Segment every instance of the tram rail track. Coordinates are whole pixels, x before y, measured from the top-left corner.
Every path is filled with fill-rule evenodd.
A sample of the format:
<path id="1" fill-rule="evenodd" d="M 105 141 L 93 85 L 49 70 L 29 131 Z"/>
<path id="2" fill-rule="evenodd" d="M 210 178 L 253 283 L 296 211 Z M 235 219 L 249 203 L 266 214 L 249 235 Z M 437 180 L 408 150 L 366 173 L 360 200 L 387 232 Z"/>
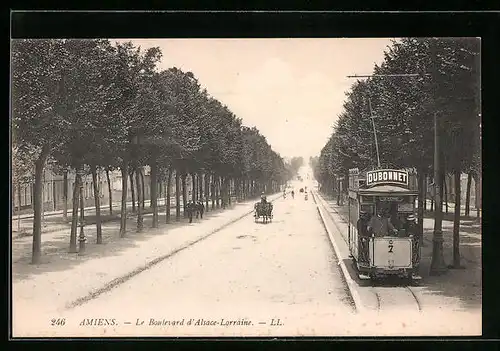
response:
<path id="1" fill-rule="evenodd" d="M 423 309 L 423 306 L 417 292 L 412 287 L 407 285 L 389 286 L 381 286 L 373 285 L 377 282 L 373 282 L 368 286 L 362 286 L 357 283 L 357 289 L 369 292 L 376 300 L 375 311 L 378 312 L 382 312 L 402 307 L 402 305 L 411 306 L 420 313 Z M 316 192 L 313 197 L 318 206 L 322 206 L 325 211 L 340 234 L 340 236 L 349 248 L 348 240 L 345 237 L 345 228 L 343 231 L 338 223 L 338 219 L 333 216 L 332 212 L 336 214 L 344 223 L 348 223 L 344 216 L 334 208 L 328 206 L 325 200 Z M 316 202 L 316 196 L 318 199 Z"/>

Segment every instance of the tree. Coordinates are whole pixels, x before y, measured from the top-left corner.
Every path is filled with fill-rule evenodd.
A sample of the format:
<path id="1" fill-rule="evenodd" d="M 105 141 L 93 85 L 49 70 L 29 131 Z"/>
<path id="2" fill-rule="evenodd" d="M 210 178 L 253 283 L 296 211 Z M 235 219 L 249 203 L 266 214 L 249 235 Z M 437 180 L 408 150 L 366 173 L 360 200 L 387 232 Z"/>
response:
<path id="1" fill-rule="evenodd" d="M 396 42 L 386 51 L 383 63 L 374 67 L 374 77 L 366 81 L 353 84 L 330 139 L 321 152 L 315 172 L 316 177 L 329 188 L 328 180 L 336 174 L 345 174 L 350 167 L 366 168 L 374 164 L 371 149 L 373 137 L 368 118 L 373 114 L 376 118 L 376 131 L 379 142 L 380 155 L 382 167 L 413 168 L 417 170 L 420 197 L 419 206 L 419 227 L 422 235 L 423 219 L 423 201 L 425 197 L 425 179 L 432 169 L 434 140 L 433 115 L 438 114 L 443 163 L 447 165 L 447 172 L 452 172 L 456 178 L 455 203 L 460 202 L 460 175 L 463 169 L 470 170 L 478 164 L 479 96 L 478 67 L 479 41 L 474 39 L 432 39 L 406 38 Z M 457 205 L 454 228 L 454 245 L 455 267 L 458 263 L 460 209 Z M 431 73 L 430 77 L 422 75 L 415 77 L 385 77 L 384 75 L 416 72 Z M 436 217 L 436 231 L 440 231 L 440 220 Z M 442 182 L 440 176 L 434 182 Z"/>
<path id="2" fill-rule="evenodd" d="M 64 73 L 69 68 L 69 55 L 62 40 L 39 40 L 24 39 L 12 41 L 12 123 L 14 142 L 21 152 L 32 155 L 34 160 L 34 208 L 32 264 L 40 263 L 41 249 L 42 179 L 43 171 L 50 152 L 65 142 L 69 125 L 66 112 L 61 100 L 65 97 L 61 89 L 64 84 Z"/>

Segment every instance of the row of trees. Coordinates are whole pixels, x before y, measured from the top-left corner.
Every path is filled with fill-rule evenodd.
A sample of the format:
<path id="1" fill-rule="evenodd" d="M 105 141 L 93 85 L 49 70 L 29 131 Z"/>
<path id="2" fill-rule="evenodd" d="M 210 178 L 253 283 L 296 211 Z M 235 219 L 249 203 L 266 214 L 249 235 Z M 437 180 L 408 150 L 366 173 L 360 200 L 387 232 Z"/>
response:
<path id="1" fill-rule="evenodd" d="M 370 169 L 377 167 L 376 147 L 371 117 L 373 115 L 378 139 L 381 167 L 413 169 L 417 173 L 419 193 L 418 215 L 420 232 L 423 233 L 423 203 L 426 193 L 425 179 L 429 176 L 433 179 L 434 141 L 434 118 L 436 118 L 442 171 L 438 179 L 434 179 L 442 193 L 445 174 L 452 174 L 454 178 L 455 207 L 453 265 L 457 268 L 460 264 L 459 244 L 460 206 L 460 177 L 462 173 L 469 173 L 466 209 L 468 215 L 471 177 L 479 183 L 481 176 L 480 151 L 480 40 L 475 38 L 451 39 L 419 38 L 406 38 L 399 41 L 394 41 L 385 53 L 382 64 L 376 65 L 372 76 L 364 81 L 357 81 L 348 92 L 343 111 L 338 117 L 332 134 L 318 158 L 309 160 L 315 169 L 315 176 L 328 192 L 334 188 L 335 176 L 343 176 L 347 179 L 348 168 Z M 401 76 L 401 74 L 416 74 L 412 76 Z"/>
<path id="2" fill-rule="evenodd" d="M 297 156 L 299 157 L 292 157 L 289 164 L 290 170 L 292 174 L 297 174 L 300 168 L 303 166 L 304 162 L 303 157 Z"/>
<path id="3" fill-rule="evenodd" d="M 12 44 L 12 101 L 13 169 L 14 183 L 32 175 L 34 180 L 33 263 L 39 262 L 41 251 L 42 175 L 47 161 L 58 166 L 62 173 L 72 170 L 77 173 L 73 195 L 73 209 L 70 251 L 77 252 L 76 241 L 78 210 L 83 175 L 91 174 L 94 179 L 94 193 L 98 194 L 96 177 L 99 169 L 108 171 L 120 168 L 122 175 L 122 195 L 120 237 L 126 236 L 127 177 L 135 173 L 136 197 L 139 203 L 143 197 L 140 184 L 144 165 L 151 169 L 151 206 L 153 210 L 153 227 L 158 227 L 157 185 L 164 182 L 170 199 L 171 182 L 175 180 L 177 204 L 176 216 L 179 220 L 179 189 L 181 184 L 185 187 L 186 177 L 191 176 L 196 187 L 198 199 L 221 198 L 224 205 L 229 201 L 228 186 L 230 180 L 234 183 L 240 198 L 251 197 L 262 191 L 273 192 L 291 176 L 291 169 L 271 147 L 257 129 L 243 126 L 241 121 L 228 108 L 202 88 L 194 75 L 176 68 L 160 71 L 157 67 L 162 55 L 160 48 L 152 48 L 144 51 L 130 43 L 114 44 L 107 40 L 14 40 Z M 97 243 L 102 243 L 98 195 L 95 199 L 97 221 Z M 137 231 L 143 230 L 142 208 L 138 205 L 137 218 Z M 166 221 L 170 222 L 170 203 L 166 203 Z"/>

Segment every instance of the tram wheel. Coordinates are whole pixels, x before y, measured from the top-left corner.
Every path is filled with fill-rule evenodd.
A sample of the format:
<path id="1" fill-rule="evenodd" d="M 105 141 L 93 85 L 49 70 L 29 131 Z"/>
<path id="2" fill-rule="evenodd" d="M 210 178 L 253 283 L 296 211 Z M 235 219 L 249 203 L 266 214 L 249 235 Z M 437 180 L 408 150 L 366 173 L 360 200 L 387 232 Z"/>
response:
<path id="1" fill-rule="evenodd" d="M 411 273 L 409 274 L 408 274 L 405 278 L 407 285 L 413 286 L 417 286 L 418 284 L 418 280 L 413 279 L 413 277 Z"/>

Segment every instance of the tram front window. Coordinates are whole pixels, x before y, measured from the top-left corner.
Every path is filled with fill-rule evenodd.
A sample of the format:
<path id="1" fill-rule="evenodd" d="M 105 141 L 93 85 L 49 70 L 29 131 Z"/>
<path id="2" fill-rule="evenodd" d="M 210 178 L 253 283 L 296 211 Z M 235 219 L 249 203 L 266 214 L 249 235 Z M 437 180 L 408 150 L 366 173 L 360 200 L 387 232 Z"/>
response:
<path id="1" fill-rule="evenodd" d="M 379 203 L 377 207 L 377 214 L 371 218 L 368 224 L 368 231 L 372 233 L 377 237 L 389 236 L 394 234 L 397 231 L 393 224 L 389 215 L 390 208 L 387 204 Z"/>

